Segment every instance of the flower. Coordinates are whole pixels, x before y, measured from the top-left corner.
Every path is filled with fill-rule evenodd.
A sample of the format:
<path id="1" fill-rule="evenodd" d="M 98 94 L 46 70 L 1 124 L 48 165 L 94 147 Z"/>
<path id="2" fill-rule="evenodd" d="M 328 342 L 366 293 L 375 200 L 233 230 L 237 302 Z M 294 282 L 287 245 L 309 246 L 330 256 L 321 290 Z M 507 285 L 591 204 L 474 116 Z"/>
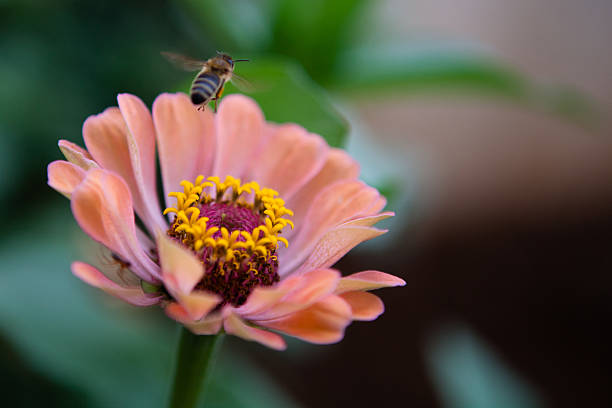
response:
<path id="1" fill-rule="evenodd" d="M 118 96 L 118 105 L 85 120 L 82 132 L 87 150 L 63 139 L 58 144 L 67 161 L 55 161 L 48 165 L 48 184 L 69 198 L 76 221 L 88 235 L 108 248 L 121 267 L 103 272 L 81 261 L 72 263 L 72 273 L 89 284 L 136 306 L 161 305 L 167 314 L 197 334 L 213 334 L 222 331 L 278 349 L 287 347 L 279 332 L 314 343 L 333 343 L 342 339 L 346 326 L 353 320 L 375 320 L 384 310 L 383 302 L 368 290 L 406 284 L 400 278 L 377 271 L 364 271 L 344 277 L 331 266 L 357 244 L 385 233 L 372 225 L 394 214 L 381 211 L 386 202 L 377 190 L 358 180 L 358 164 L 342 150 L 330 147 L 320 136 L 309 133 L 299 125 L 266 123 L 256 102 L 242 95 L 226 96 L 217 114 L 196 111 L 185 94 L 161 94 L 153 104 L 152 115 L 140 99 L 127 93 Z M 163 212 L 157 196 L 156 178 L 156 144 L 166 200 Z"/>

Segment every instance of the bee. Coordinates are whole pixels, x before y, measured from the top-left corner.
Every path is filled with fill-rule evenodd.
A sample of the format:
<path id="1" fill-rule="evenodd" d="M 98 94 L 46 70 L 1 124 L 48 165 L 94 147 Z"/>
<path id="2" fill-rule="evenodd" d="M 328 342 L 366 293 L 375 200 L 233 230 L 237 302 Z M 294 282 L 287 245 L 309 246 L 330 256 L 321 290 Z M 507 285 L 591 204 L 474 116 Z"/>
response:
<path id="1" fill-rule="evenodd" d="M 234 63 L 242 61 L 250 61 L 247 59 L 233 59 L 227 54 L 219 52 L 213 57 L 205 61 L 200 61 L 176 54 L 162 51 L 162 55 L 170 61 L 186 70 L 191 71 L 201 70 L 196 76 L 191 86 L 190 93 L 190 97 L 193 104 L 198 106 L 198 110 L 203 110 L 210 101 L 214 101 L 215 105 L 215 113 L 217 109 L 217 102 L 222 95 L 225 83 L 234 78 L 240 78 L 234 74 Z"/>

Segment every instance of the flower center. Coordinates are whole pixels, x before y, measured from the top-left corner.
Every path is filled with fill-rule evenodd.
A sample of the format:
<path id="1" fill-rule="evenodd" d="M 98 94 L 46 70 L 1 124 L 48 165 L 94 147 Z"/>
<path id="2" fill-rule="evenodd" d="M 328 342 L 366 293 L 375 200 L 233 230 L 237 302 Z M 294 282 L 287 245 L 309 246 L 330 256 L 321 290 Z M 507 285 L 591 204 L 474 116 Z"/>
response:
<path id="1" fill-rule="evenodd" d="M 288 247 L 288 240 L 279 236 L 285 226 L 289 225 L 293 229 L 293 222 L 283 217 L 293 215 L 292 211 L 286 208 L 282 199 L 277 197 L 278 192 L 267 188 L 262 188 L 255 182 L 241 184 L 240 180 L 228 175 L 222 183 L 218 177 L 208 177 L 205 182 L 204 176 L 198 176 L 194 184 L 188 181 L 181 181 L 184 192 L 173 192 L 168 195 L 177 199 L 177 206 L 167 208 L 163 214 L 174 213 L 175 217 L 167 234 L 192 250 L 201 261 L 204 267 L 205 273 L 201 281 L 196 285 L 196 289 L 206 290 L 219 294 L 223 299 L 221 305 L 228 303 L 237 306 L 242 305 L 256 286 L 269 286 L 279 281 L 277 249 L 280 242 Z"/>

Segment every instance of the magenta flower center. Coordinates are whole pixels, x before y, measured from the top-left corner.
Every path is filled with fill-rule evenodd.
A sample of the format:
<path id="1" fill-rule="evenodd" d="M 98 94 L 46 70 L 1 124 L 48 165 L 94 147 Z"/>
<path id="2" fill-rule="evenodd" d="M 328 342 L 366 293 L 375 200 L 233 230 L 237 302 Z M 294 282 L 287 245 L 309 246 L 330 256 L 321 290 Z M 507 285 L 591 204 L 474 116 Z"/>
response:
<path id="1" fill-rule="evenodd" d="M 288 223 L 292 228 L 294 224 L 283 216 L 294 214 L 284 206 L 284 201 L 277 197 L 278 193 L 270 189 L 261 189 L 256 182 L 241 184 L 239 180 L 228 176 L 223 183 L 216 177 L 210 177 L 205 182 L 203 176 L 198 176 L 195 184 L 185 181 L 181 183 L 185 192 L 169 194 L 177 199 L 177 206 L 165 209 L 164 214 L 171 213 L 176 214 L 167 234 L 192 250 L 201 261 L 205 272 L 196 289 L 218 293 L 223 299 L 221 305 L 228 303 L 237 306 L 243 305 L 254 288 L 260 286 L 270 286 L 279 281 L 277 253 L 279 242 L 288 247 L 288 241 L 279 235 Z"/>
<path id="2" fill-rule="evenodd" d="M 201 207 L 200 217 L 208 217 L 207 225 L 217 227 L 220 229 L 223 227 L 227 228 L 230 233 L 237 230 L 241 231 L 246 230 L 251 231 L 262 224 L 262 217 L 258 214 L 254 213 L 252 209 L 238 206 L 233 203 L 223 203 L 212 202 Z M 221 235 L 221 230 L 212 235 L 216 238 Z"/>

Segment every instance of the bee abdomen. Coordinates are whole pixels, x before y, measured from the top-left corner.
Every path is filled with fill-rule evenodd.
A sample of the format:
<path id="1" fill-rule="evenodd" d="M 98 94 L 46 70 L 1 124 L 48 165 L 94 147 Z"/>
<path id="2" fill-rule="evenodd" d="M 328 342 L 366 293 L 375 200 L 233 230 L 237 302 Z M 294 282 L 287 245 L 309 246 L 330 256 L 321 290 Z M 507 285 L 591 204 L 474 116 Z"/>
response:
<path id="1" fill-rule="evenodd" d="M 219 87 L 220 81 L 219 76 L 209 73 L 204 73 L 197 76 L 192 85 L 191 92 L 191 97 L 192 103 L 198 105 L 206 102 L 212 98 L 216 93 Z"/>
<path id="2" fill-rule="evenodd" d="M 197 84 L 207 84 L 213 87 L 213 88 L 217 88 L 219 85 L 220 81 L 220 77 L 217 75 L 209 72 L 205 72 L 205 73 L 200 74 L 196 77 L 194 81 L 194 85 Z"/>

